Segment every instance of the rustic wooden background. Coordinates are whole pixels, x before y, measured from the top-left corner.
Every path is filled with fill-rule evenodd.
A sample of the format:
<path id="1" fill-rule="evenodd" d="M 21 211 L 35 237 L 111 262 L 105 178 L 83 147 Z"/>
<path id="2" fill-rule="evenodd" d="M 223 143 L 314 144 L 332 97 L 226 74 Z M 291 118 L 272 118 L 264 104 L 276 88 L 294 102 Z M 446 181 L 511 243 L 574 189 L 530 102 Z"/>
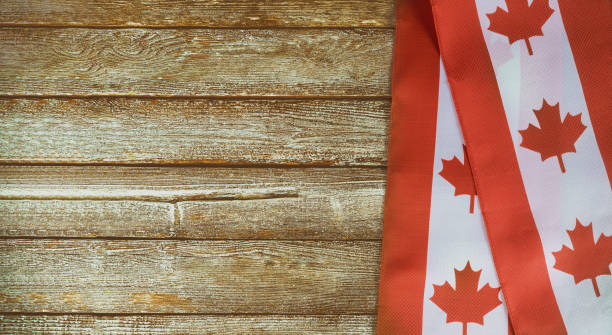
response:
<path id="1" fill-rule="evenodd" d="M 391 0 L 1 0 L 0 11 L 0 333 L 165 334 L 374 334 L 384 190 L 394 14 Z"/>

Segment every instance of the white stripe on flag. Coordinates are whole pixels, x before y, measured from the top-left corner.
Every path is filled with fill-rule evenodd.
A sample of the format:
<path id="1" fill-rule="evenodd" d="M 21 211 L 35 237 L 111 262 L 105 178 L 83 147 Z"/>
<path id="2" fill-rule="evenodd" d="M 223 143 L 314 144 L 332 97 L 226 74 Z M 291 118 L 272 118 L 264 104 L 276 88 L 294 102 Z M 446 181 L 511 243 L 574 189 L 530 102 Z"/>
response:
<path id="1" fill-rule="evenodd" d="M 500 286 L 495 270 L 480 209 L 476 198 L 474 213 L 469 213 L 470 195 L 455 195 L 455 187 L 439 174 L 443 167 L 442 160 L 450 160 L 456 157 L 465 164 L 463 140 L 445 72 L 441 64 L 438 104 L 434 169 L 429 227 L 429 234 L 426 281 L 423 310 L 423 334 L 443 334 L 456 335 L 462 333 L 462 324 L 458 322 L 446 323 L 447 314 L 429 299 L 434 295 L 434 285 L 442 285 L 447 281 L 455 288 L 455 269 L 462 270 L 468 261 L 474 271 L 482 270 L 479 281 L 479 289 L 488 284 L 496 289 Z M 505 305 L 501 304 L 484 315 L 484 325 L 468 323 L 468 335 L 508 334 L 508 318 Z M 465 306 L 468 309 L 476 306 Z M 500 292 L 499 298 L 503 300 Z"/>
<path id="2" fill-rule="evenodd" d="M 612 197 L 603 161 L 597 145 L 579 78 L 559 11 L 557 0 L 550 0 L 549 5 L 555 11 L 542 27 L 543 36 L 537 36 L 530 39 L 534 55 L 529 55 L 524 42 L 507 43 L 507 38 L 489 30 L 489 19 L 486 14 L 494 12 L 497 7 L 506 8 L 505 0 L 476 0 L 481 25 L 496 76 L 530 206 L 541 238 L 553 290 L 569 334 L 608 334 L 612 328 L 612 276 L 600 276 L 596 278 L 601 296 L 596 298 L 593 285 L 589 279 L 576 284 L 572 275 L 554 268 L 556 260 L 552 252 L 560 250 L 564 245 L 573 248 L 567 231 L 575 228 L 577 219 L 585 225 L 592 223 L 595 242 L 601 234 L 612 235 Z M 575 141 L 575 152 L 569 152 L 561 155 L 566 173 L 562 173 L 558 159 L 554 157 L 542 161 L 540 153 L 521 146 L 524 137 L 518 132 L 531 126 L 540 127 L 534 111 L 541 109 L 544 101 L 553 106 L 558 103 L 561 121 L 568 115 L 581 115 L 580 120 L 587 128 Z M 499 43 L 499 39 L 505 39 L 506 43 Z M 559 138 L 550 138 L 551 143 Z"/>

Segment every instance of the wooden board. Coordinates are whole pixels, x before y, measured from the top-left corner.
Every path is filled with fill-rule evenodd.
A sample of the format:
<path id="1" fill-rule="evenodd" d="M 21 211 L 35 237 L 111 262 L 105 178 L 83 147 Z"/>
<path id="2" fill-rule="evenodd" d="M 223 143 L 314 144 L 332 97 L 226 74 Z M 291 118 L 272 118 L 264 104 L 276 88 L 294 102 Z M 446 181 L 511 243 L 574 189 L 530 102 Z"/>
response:
<path id="1" fill-rule="evenodd" d="M 0 95 L 9 96 L 40 95 L 79 96 L 112 95 L 185 96 L 389 96 L 390 84 L 393 31 L 377 29 L 296 29 L 254 30 L 226 29 L 98 29 L 0 28 L 0 79 Z"/>
<path id="2" fill-rule="evenodd" d="M 0 315 L 0 334 L 72 334 L 95 335 L 144 334 L 176 335 L 200 333 L 222 335 L 266 334 L 272 335 L 358 335 L 375 334 L 375 316 L 371 315 L 306 316 L 263 316 L 259 315 L 247 316 L 224 316 L 176 315 L 164 316 L 156 315 L 122 316 L 55 315 L 44 315 L 40 316 L 24 315 Z"/>
<path id="3" fill-rule="evenodd" d="M 90 240 L 31 240 L 11 239 L 0 241 L 0 312 L 162 313 L 244 313 L 295 314 L 371 314 L 375 312 L 380 248 L 380 242 L 355 241 L 351 242 L 263 241 L 112 241 Z"/>
<path id="4" fill-rule="evenodd" d="M 102 0 L 4 0 L 0 9 L 0 24 L 82 26 L 125 26 L 129 27 L 148 26 L 166 27 L 170 26 L 215 27 L 293 27 L 297 26 L 310 27 L 316 26 L 337 27 L 392 27 L 394 21 L 393 0 L 355 0 L 349 1 L 327 0 L 219 0 L 215 1 L 205 0 Z"/>
<path id="5" fill-rule="evenodd" d="M 389 101 L 285 100 L 178 100 L 97 98 L 93 99 L 0 99 L 0 163 L 25 164 L 59 163 L 82 164 L 214 164 L 246 165 L 253 164 L 372 165 L 384 166 L 386 162 L 386 135 L 390 105 Z"/>
<path id="6" fill-rule="evenodd" d="M 333 240 L 379 239 L 381 235 L 385 176 L 385 168 L 290 168 L 195 168 L 159 167 L 71 166 L 10 166 L 0 166 L 0 236 L 163 238 L 234 239 L 311 239 Z"/>
<path id="7" fill-rule="evenodd" d="M 164 203 L 133 201 L 76 201 L 54 200 L 0 200 L 0 236 L 5 237 L 122 237 L 127 238 L 134 237 L 157 238 L 174 236 L 174 222 L 173 205 Z"/>
<path id="8" fill-rule="evenodd" d="M 389 119 L 394 12 L 392 0 L 3 0 L 0 6 L 0 250 L 0 334 L 295 334 L 374 334 L 385 181 L 387 123 Z"/>

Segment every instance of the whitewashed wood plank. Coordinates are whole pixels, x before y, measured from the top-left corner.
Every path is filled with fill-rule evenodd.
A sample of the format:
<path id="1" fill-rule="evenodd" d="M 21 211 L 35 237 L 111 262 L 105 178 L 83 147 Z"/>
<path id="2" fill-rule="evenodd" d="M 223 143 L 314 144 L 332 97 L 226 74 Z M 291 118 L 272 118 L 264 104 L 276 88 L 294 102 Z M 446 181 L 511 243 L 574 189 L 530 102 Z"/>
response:
<path id="1" fill-rule="evenodd" d="M 90 240 L 30 240 L 10 239 L 0 241 L 0 312 L 159 313 L 252 313 L 291 314 L 371 314 L 375 312 L 380 249 L 380 242 L 206 241 L 112 241 Z"/>
<path id="2" fill-rule="evenodd" d="M 79 166 L 5 166 L 0 167 L 0 236 L 65 237 L 182 238 L 213 239 L 297 239 L 332 240 L 377 239 L 381 238 L 385 179 L 385 168 L 301 168 L 289 169 L 267 168 L 206 168 Z"/>
<path id="3" fill-rule="evenodd" d="M 108 95 L 153 96 L 389 96 L 393 34 L 392 30 L 372 29 L 283 29 L 278 30 L 200 29 L 108 29 L 0 28 L 0 95 L 8 96 L 39 95 L 82 96 Z"/>
<path id="4" fill-rule="evenodd" d="M 177 26 L 240 27 L 314 27 L 318 26 L 337 27 L 393 27 L 394 17 L 393 0 L 353 0 L 349 1 L 329 0 L 289 0 L 281 1 L 259 0 L 141 0 L 137 1 L 129 0 L 3 0 L 3 4 L 0 8 L 0 24 L 41 25 L 51 25 L 76 26 L 80 25 L 97 26 L 125 26 L 129 27 L 148 26 L 158 26 L 162 27 Z"/>
<path id="5" fill-rule="evenodd" d="M 386 135 L 390 105 L 389 101 L 281 100 L 175 100 L 98 98 L 100 99 L 0 99 L 0 163 L 23 164 L 52 164 L 63 163 L 78 164 L 111 163 L 134 164 L 220 164 L 243 165 L 247 164 L 326 165 L 384 165 L 386 161 Z"/>
<path id="6" fill-rule="evenodd" d="M 0 334 L 72 334 L 95 335 L 142 334 L 170 335 L 191 334 L 239 335 L 249 334 L 290 335 L 358 335 L 375 334 L 376 317 L 372 315 L 321 315 L 287 316 L 273 315 L 233 316 L 179 315 L 175 316 L 151 315 L 125 316 L 56 315 L 0 315 Z"/>

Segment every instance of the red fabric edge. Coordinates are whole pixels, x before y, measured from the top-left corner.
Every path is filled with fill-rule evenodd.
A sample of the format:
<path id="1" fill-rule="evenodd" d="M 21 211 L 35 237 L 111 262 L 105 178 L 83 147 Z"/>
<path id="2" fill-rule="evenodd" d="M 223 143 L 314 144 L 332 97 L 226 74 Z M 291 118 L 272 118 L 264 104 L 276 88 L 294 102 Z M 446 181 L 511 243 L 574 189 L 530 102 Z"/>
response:
<path id="1" fill-rule="evenodd" d="M 381 335 L 421 335 L 427 255 L 427 246 L 436 131 L 439 73 L 440 60 L 430 6 L 428 0 L 397 0 L 396 5 L 396 22 L 392 82 L 392 101 L 388 153 L 387 183 L 379 290 L 377 332 Z"/>
<path id="2" fill-rule="evenodd" d="M 515 334 L 561 335 L 567 333 L 550 282 L 543 249 L 537 228 L 528 202 L 496 80 L 479 22 L 475 1 L 431 0 L 439 43 L 442 56 L 467 148 L 494 261 Z"/>

